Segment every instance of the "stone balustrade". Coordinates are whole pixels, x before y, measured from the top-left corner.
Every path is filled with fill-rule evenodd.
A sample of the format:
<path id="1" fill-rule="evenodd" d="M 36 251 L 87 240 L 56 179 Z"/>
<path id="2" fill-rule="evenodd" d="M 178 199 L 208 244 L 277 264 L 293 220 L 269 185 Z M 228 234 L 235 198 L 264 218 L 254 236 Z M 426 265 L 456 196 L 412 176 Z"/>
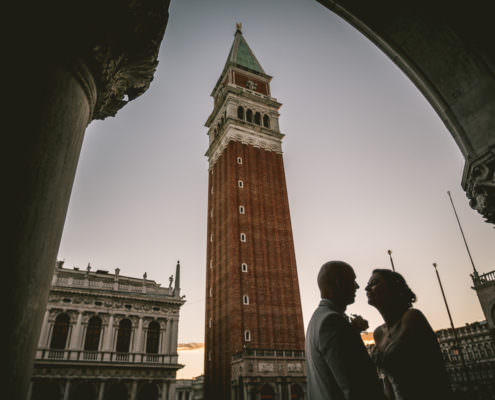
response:
<path id="1" fill-rule="evenodd" d="M 158 354 L 154 354 L 138 352 L 123 353 L 112 351 L 92 351 L 82 350 L 62 349 L 38 348 L 36 355 L 36 361 L 42 361 L 46 360 L 55 361 L 75 361 L 79 362 L 83 361 L 91 362 L 95 361 L 99 363 L 120 363 L 143 364 L 151 364 L 155 365 L 160 364 L 173 364 L 174 366 L 178 364 L 178 355 Z"/>

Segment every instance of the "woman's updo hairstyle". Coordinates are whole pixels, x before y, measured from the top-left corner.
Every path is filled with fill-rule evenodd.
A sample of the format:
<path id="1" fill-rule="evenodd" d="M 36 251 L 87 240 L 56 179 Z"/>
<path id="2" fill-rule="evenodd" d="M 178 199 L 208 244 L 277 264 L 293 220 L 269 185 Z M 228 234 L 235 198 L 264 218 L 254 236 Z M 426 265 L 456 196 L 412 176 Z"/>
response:
<path id="1" fill-rule="evenodd" d="M 412 307 L 412 303 L 416 302 L 417 298 L 415 294 L 409 287 L 402 275 L 394 271 L 387 269 L 376 269 L 372 272 L 379 274 L 387 283 L 397 294 L 399 298 L 408 308 Z"/>

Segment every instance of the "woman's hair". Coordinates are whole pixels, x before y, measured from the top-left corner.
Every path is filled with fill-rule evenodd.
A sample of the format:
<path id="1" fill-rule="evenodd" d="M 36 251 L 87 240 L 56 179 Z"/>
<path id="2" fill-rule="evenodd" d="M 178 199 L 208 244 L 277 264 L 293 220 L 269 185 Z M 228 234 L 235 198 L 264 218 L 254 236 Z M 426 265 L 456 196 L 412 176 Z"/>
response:
<path id="1" fill-rule="evenodd" d="M 394 271 L 387 269 L 374 269 L 372 273 L 376 273 L 380 275 L 387 283 L 392 289 L 396 291 L 400 301 L 404 302 L 408 308 L 412 307 L 412 303 L 414 303 L 417 299 L 415 294 L 409 287 L 402 275 Z"/>

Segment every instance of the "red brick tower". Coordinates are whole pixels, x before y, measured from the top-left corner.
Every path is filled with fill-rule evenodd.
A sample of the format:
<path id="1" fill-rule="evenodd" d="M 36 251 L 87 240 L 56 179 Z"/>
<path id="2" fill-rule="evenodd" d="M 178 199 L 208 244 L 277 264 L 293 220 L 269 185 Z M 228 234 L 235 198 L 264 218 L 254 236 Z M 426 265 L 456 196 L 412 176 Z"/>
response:
<path id="1" fill-rule="evenodd" d="M 205 336 L 205 399 L 293 399 L 304 398 L 304 333 L 295 256 L 281 147 L 282 134 L 278 122 L 280 104 L 270 94 L 270 76 L 266 74 L 245 41 L 239 23 L 225 67 L 211 95 L 214 99 L 214 108 L 206 123 L 210 140 L 207 155 L 209 162 L 208 219 Z"/>

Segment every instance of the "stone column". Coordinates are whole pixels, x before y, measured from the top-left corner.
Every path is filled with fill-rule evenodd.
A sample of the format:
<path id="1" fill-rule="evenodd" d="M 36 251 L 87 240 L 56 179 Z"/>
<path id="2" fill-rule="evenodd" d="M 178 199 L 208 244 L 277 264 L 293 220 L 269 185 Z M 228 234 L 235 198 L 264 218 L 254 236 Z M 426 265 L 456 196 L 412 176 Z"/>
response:
<path id="1" fill-rule="evenodd" d="M 171 350 L 171 354 L 176 355 L 177 355 L 178 334 L 178 320 L 174 319 L 172 321 L 172 335 Z"/>
<path id="2" fill-rule="evenodd" d="M 76 323 L 72 330 L 71 338 L 70 342 L 69 349 L 73 351 L 76 351 L 81 349 L 81 339 L 82 317 L 82 312 L 79 311 L 78 314 Z"/>
<path id="3" fill-rule="evenodd" d="M 170 318 L 167 321 L 166 334 L 165 346 L 165 350 L 164 353 L 168 355 L 172 354 L 171 353 L 172 332 L 172 321 Z"/>
<path id="4" fill-rule="evenodd" d="M 167 399 L 168 391 L 168 383 L 166 382 L 162 382 L 161 395 L 161 396 L 160 400 L 169 400 Z M 173 400 L 175 400 L 174 398 Z"/>
<path id="5" fill-rule="evenodd" d="M 131 387 L 130 395 L 129 399 L 131 400 L 135 400 L 136 399 L 137 391 L 137 381 L 133 381 Z"/>
<path id="6" fill-rule="evenodd" d="M 7 237 L 4 241 L 3 263 L 9 266 L 3 273 L 4 282 L 8 282 L 3 289 L 4 307 L 3 320 L 10 322 L 2 341 L 4 378 L 3 397 L 13 400 L 25 400 L 37 345 L 77 165 L 86 127 L 92 119 L 102 119 L 115 115 L 120 108 L 146 91 L 151 83 L 157 63 L 158 52 L 168 18 L 169 0 L 100 2 L 93 0 L 67 6 L 66 2 L 57 0 L 49 3 L 12 4 L 16 15 L 23 15 L 9 37 L 9 45 L 5 47 L 4 58 L 8 60 L 4 92 L 8 94 L 8 101 L 4 108 L 4 123 L 12 127 L 3 139 L 3 148 L 9 149 L 2 158 L 3 186 L 9 190 L 3 197 L 3 208 L 8 211 L 2 221 L 2 227 Z"/>
<path id="7" fill-rule="evenodd" d="M 98 395 L 98 400 L 103 400 L 104 396 L 105 386 L 105 381 L 101 381 L 99 384 Z"/>
<path id="8" fill-rule="evenodd" d="M 170 383 L 169 381 L 168 392 L 168 400 L 175 400 L 176 387 L 176 383 L 175 381 L 171 381 Z"/>
<path id="9" fill-rule="evenodd" d="M 44 316 L 42 324 L 41 334 L 40 335 L 38 347 L 43 348 L 47 347 L 48 345 L 47 341 L 48 339 L 49 323 L 48 323 L 50 311 L 46 309 Z"/>
<path id="10" fill-rule="evenodd" d="M 63 400 L 67 400 L 69 399 L 70 389 L 70 380 L 67 380 L 65 383 L 63 398 Z"/>
<path id="11" fill-rule="evenodd" d="M 144 332 L 143 329 L 143 318 L 139 317 L 138 325 L 135 337 L 134 347 L 133 351 L 136 352 L 142 352 L 143 350 L 143 345 L 142 347 L 143 341 Z"/>
<path id="12" fill-rule="evenodd" d="M 26 398 L 26 400 L 31 400 L 32 395 L 32 391 L 33 383 L 31 380 L 29 383 L 28 392 Z"/>
<path id="13" fill-rule="evenodd" d="M 107 326 L 105 331 L 103 343 L 103 348 L 102 348 L 105 353 L 104 356 L 104 360 L 106 361 L 110 360 L 111 353 L 113 350 L 113 342 L 114 320 L 114 316 L 115 315 L 111 314 L 110 315 Z"/>

